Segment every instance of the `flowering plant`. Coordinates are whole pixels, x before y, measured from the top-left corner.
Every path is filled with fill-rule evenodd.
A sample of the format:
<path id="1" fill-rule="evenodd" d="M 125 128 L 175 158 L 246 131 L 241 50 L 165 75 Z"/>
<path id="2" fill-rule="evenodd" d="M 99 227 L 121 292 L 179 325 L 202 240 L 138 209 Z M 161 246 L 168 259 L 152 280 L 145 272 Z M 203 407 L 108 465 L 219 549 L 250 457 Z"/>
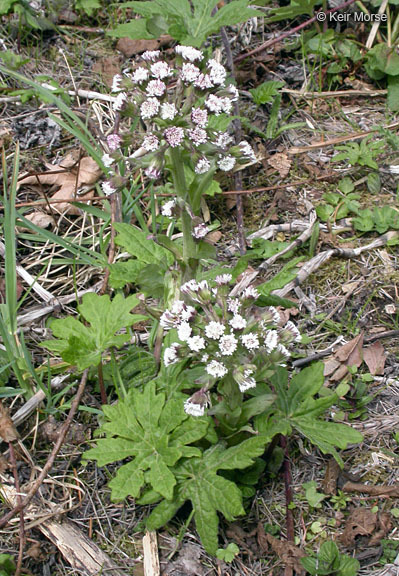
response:
<path id="1" fill-rule="evenodd" d="M 174 302 L 171 308 L 165 311 L 161 316 L 160 323 L 164 330 L 176 329 L 177 340 L 164 349 L 163 359 L 165 368 L 189 357 L 192 366 L 202 367 L 202 375 L 195 381 L 202 386 L 185 403 L 185 411 L 194 416 L 202 416 L 211 400 L 209 392 L 217 383 L 217 390 L 223 397 L 225 405 L 234 410 L 242 400 L 242 394 L 256 388 L 257 380 L 261 381 L 273 374 L 276 366 L 285 364 L 290 353 L 287 347 L 301 339 L 298 329 L 290 320 L 282 326 L 280 315 L 274 306 L 263 309 L 254 306 L 259 294 L 253 286 L 248 287 L 237 297 L 229 297 L 229 284 L 232 278 L 230 274 L 216 276 L 213 287 L 206 281 L 189 280 L 181 288 L 181 292 L 192 305 L 180 300 Z M 203 313 L 197 311 L 194 305 L 200 305 Z"/>
<path id="2" fill-rule="evenodd" d="M 208 189 L 217 170 L 229 172 L 238 164 L 257 160 L 249 142 L 243 141 L 236 145 L 228 130 L 234 101 L 239 97 L 235 85 L 226 83 L 227 70 L 214 59 L 207 59 L 202 51 L 189 46 L 177 46 L 174 67 L 160 58 L 160 51 L 147 51 L 142 56 L 143 63 L 133 73 L 114 76 L 113 91 L 117 94 L 113 106 L 122 117 L 139 118 L 143 129 L 142 133 L 111 134 L 107 139 L 108 151 L 102 158 L 109 171 L 109 179 L 102 185 L 105 195 L 111 195 L 124 185 L 130 169 L 141 167 L 148 178 L 158 180 L 164 175 L 171 177 L 177 196 L 163 205 L 162 214 L 167 217 L 180 216 L 183 235 L 183 262 L 186 270 L 191 267 L 192 272 L 186 274 L 186 279 L 191 278 L 199 257 L 198 243 L 210 231 L 199 217 L 201 197 Z M 123 173 L 118 172 L 118 166 L 123 166 Z"/>

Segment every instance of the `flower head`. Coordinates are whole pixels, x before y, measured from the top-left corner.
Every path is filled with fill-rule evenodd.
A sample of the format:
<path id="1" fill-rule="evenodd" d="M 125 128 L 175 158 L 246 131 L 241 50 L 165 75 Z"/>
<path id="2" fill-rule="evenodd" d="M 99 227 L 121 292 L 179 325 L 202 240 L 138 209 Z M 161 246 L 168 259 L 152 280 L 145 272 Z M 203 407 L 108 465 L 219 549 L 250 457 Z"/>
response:
<path id="1" fill-rule="evenodd" d="M 174 126 L 170 126 L 172 127 L 167 128 L 164 133 L 165 139 L 169 145 L 173 148 L 178 146 L 181 145 L 184 139 L 184 132 L 183 128 Z"/>
<path id="2" fill-rule="evenodd" d="M 175 104 L 165 103 L 161 104 L 161 109 L 160 114 L 162 119 L 167 120 L 173 120 L 177 114 L 177 110 Z"/>
<path id="3" fill-rule="evenodd" d="M 203 223 L 198 224 L 200 225 L 195 226 L 192 232 L 192 234 L 193 238 L 198 239 L 198 240 L 204 238 L 210 231 L 210 229 Z"/>
<path id="4" fill-rule="evenodd" d="M 164 352 L 164 361 L 165 367 L 167 367 L 177 362 L 179 358 L 178 357 L 178 349 L 180 348 L 180 344 L 176 343 L 173 343 L 170 347 L 166 348 Z"/>
<path id="5" fill-rule="evenodd" d="M 111 90 L 113 91 L 111 92 L 117 92 L 121 90 L 121 84 L 123 80 L 123 78 L 120 74 L 116 74 L 113 78 Z"/>
<path id="6" fill-rule="evenodd" d="M 122 141 L 122 138 L 117 134 L 111 134 L 107 136 L 107 143 L 110 150 L 110 151 L 114 151 L 118 149 L 119 148 Z"/>
<path id="7" fill-rule="evenodd" d="M 147 81 L 149 77 L 149 73 L 148 69 L 143 67 L 140 67 L 136 69 L 132 75 L 132 81 L 135 83 L 140 84 L 145 81 Z"/>
<path id="8" fill-rule="evenodd" d="M 195 167 L 195 173 L 199 174 L 203 174 L 208 172 L 210 168 L 210 162 L 204 157 L 199 159 Z"/>
<path id="9" fill-rule="evenodd" d="M 241 336 L 241 341 L 244 346 L 249 350 L 254 350 L 259 349 L 260 345 L 260 343 L 257 335 L 253 333 L 249 333 Z"/>
<path id="10" fill-rule="evenodd" d="M 229 171 L 233 169 L 236 163 L 236 162 L 235 158 L 229 155 L 228 156 L 222 157 L 221 158 L 217 163 L 218 167 L 223 171 Z"/>
<path id="11" fill-rule="evenodd" d="M 107 182 L 107 181 L 102 183 L 102 187 L 103 193 L 107 196 L 109 196 L 115 193 L 116 191 L 116 189 L 111 182 Z"/>
<path id="12" fill-rule="evenodd" d="M 200 71 L 198 67 L 191 63 L 185 63 L 182 67 L 180 75 L 182 81 L 186 83 L 191 83 L 195 81 L 198 77 L 200 75 Z"/>
<path id="13" fill-rule="evenodd" d="M 151 65 L 150 69 L 153 76 L 158 79 L 163 79 L 171 75 L 171 70 L 169 66 L 166 62 L 159 61 Z"/>
<path id="14" fill-rule="evenodd" d="M 214 85 L 224 85 L 225 80 L 227 75 L 226 70 L 223 65 L 219 64 L 216 60 L 212 59 L 208 61 L 208 66 L 210 70 L 209 76 Z"/>
<path id="15" fill-rule="evenodd" d="M 210 321 L 205 327 L 205 333 L 207 337 L 211 339 L 218 340 L 224 333 L 226 328 L 225 327 L 222 323 L 214 321 Z"/>
<path id="16" fill-rule="evenodd" d="M 127 99 L 127 94 L 124 92 L 120 92 L 116 97 L 113 103 L 113 107 L 114 111 L 120 111 L 123 107 Z"/>
<path id="17" fill-rule="evenodd" d="M 151 80 L 147 85 L 146 90 L 147 94 L 152 97 L 156 96 L 160 97 L 161 96 L 165 93 L 166 89 L 166 87 L 165 83 L 160 80 Z"/>
<path id="18" fill-rule="evenodd" d="M 173 209 L 174 209 L 176 205 L 176 201 L 175 199 L 167 202 L 162 206 L 161 211 L 162 215 L 169 217 L 172 217 L 173 215 Z"/>
<path id="19" fill-rule="evenodd" d="M 234 335 L 230 334 L 231 335 L 225 335 L 221 337 L 219 341 L 219 344 L 220 354 L 230 356 L 236 351 L 238 342 Z"/>
<path id="20" fill-rule="evenodd" d="M 191 112 L 191 119 L 193 123 L 203 128 L 207 125 L 208 119 L 208 115 L 207 110 L 198 107 L 196 108 L 194 107 Z"/>
<path id="21" fill-rule="evenodd" d="M 214 360 L 212 360 L 205 368 L 207 373 L 211 376 L 217 378 L 223 378 L 228 372 L 226 366 L 222 363 L 218 361 Z"/>
<path id="22" fill-rule="evenodd" d="M 150 97 L 140 105 L 140 114 L 142 119 L 148 119 L 153 117 L 157 115 L 160 107 L 160 103 L 158 99 L 154 97 Z"/>
<path id="23" fill-rule="evenodd" d="M 156 50 L 152 51 L 145 51 L 141 56 L 143 60 L 148 61 L 153 61 L 159 58 L 160 54 L 160 52 L 159 50 Z"/>
<path id="24" fill-rule="evenodd" d="M 208 137 L 206 131 L 201 128 L 197 126 L 192 130 L 188 130 L 188 135 L 190 139 L 196 147 L 207 142 Z"/>
<path id="25" fill-rule="evenodd" d="M 202 61 L 203 59 L 203 52 L 190 46 L 176 46 L 175 50 L 176 54 L 177 54 L 181 55 L 183 59 L 188 60 L 191 62 L 197 61 L 195 60 Z"/>
<path id="26" fill-rule="evenodd" d="M 156 135 L 149 133 L 148 133 L 144 139 L 142 145 L 143 148 L 148 152 L 152 152 L 156 150 L 159 146 L 159 141 Z"/>

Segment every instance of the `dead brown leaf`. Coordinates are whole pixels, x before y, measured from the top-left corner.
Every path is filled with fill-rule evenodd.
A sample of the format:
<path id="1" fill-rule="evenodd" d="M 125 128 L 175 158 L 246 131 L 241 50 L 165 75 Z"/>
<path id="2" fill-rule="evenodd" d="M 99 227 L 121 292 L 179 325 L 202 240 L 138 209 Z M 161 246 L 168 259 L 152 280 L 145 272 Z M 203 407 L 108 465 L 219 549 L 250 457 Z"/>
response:
<path id="1" fill-rule="evenodd" d="M 16 440 L 19 436 L 17 431 L 13 423 L 8 411 L 0 401 L 0 437 L 6 442 L 11 442 Z"/>
<path id="2" fill-rule="evenodd" d="M 267 547 L 265 550 L 265 543 L 269 544 L 273 551 L 281 560 L 287 568 L 291 568 L 295 572 L 296 576 L 305 576 L 307 572 L 303 567 L 300 561 L 300 559 L 307 555 L 303 551 L 292 543 L 287 541 L 281 541 L 269 534 L 265 534 L 264 529 L 260 522 L 258 525 L 258 542 L 264 552 L 268 552 Z"/>
<path id="3" fill-rule="evenodd" d="M 328 461 L 325 474 L 322 485 L 323 485 L 323 492 L 328 495 L 335 495 L 337 492 L 337 487 L 338 479 L 341 473 L 341 469 L 339 465 L 334 458 L 333 458 Z"/>
<path id="4" fill-rule="evenodd" d="M 362 507 L 353 510 L 349 516 L 346 522 L 345 528 L 340 537 L 340 539 L 345 546 L 350 547 L 354 545 L 357 536 L 371 536 L 377 525 L 377 514 L 366 508 Z"/>
<path id="5" fill-rule="evenodd" d="M 386 358 L 386 356 L 384 348 L 380 342 L 376 340 L 372 345 L 368 347 L 363 349 L 363 358 L 369 370 L 372 375 L 380 375 L 384 373 L 384 369 Z"/>
<path id="6" fill-rule="evenodd" d="M 362 348 L 364 336 L 362 331 L 360 334 L 350 341 L 338 349 L 338 350 L 334 355 L 335 358 L 348 366 L 354 366 L 359 367 L 361 364 L 363 359 L 362 356 Z"/>
<path id="7" fill-rule="evenodd" d="M 3 473 L 9 468 L 9 464 L 6 458 L 2 455 L 0 455 L 0 474 Z"/>
<path id="8" fill-rule="evenodd" d="M 76 155 L 70 154 L 59 164 L 55 165 L 46 163 L 47 172 L 41 174 L 24 177 L 19 180 L 19 187 L 30 184 L 44 186 L 52 186 L 60 188 L 52 196 L 52 200 L 87 200 L 94 196 L 93 189 L 87 193 L 78 195 L 83 187 L 89 187 L 93 186 L 99 178 L 102 172 L 96 162 L 90 157 L 86 157 L 76 160 Z M 80 215 L 80 210 L 68 202 L 60 202 L 52 205 L 52 209 L 60 213 L 68 212 L 69 214 Z"/>
<path id="9" fill-rule="evenodd" d="M 267 160 L 267 163 L 272 167 L 277 170 L 281 178 L 285 178 L 288 174 L 290 170 L 292 164 L 292 160 L 284 153 L 276 153 Z"/>
<path id="10" fill-rule="evenodd" d="M 111 56 L 96 61 L 93 66 L 92 70 L 96 73 L 100 74 L 103 81 L 108 87 L 112 87 L 113 78 L 116 74 L 120 74 L 121 70 L 121 59 L 116 56 Z"/>
<path id="11" fill-rule="evenodd" d="M 145 51 L 150 50 L 150 51 L 159 49 L 159 48 L 168 44 L 172 41 L 171 37 L 167 35 L 163 35 L 158 39 L 138 39 L 134 40 L 129 38 L 120 38 L 117 43 L 116 48 L 119 51 L 125 56 L 129 58 L 134 55 L 139 54 Z"/>
<path id="12" fill-rule="evenodd" d="M 1 276 L 0 281 L 0 302 L 4 303 L 6 300 L 6 289 L 5 278 Z M 22 283 L 19 277 L 17 277 L 16 287 L 16 291 L 17 301 L 20 298 L 24 290 L 23 284 Z"/>
<path id="13" fill-rule="evenodd" d="M 211 244 L 215 244 L 221 239 L 222 235 L 221 231 L 215 230 L 210 232 L 206 235 L 205 241 Z"/>
<path id="14" fill-rule="evenodd" d="M 331 359 L 327 359 L 324 363 L 325 364 L 324 369 L 324 376 L 327 377 L 331 376 L 341 365 L 339 361 L 338 361 L 333 358 L 329 358 Z"/>
<path id="15" fill-rule="evenodd" d="M 342 487 L 342 491 L 348 492 L 365 493 L 371 496 L 381 497 L 384 496 L 388 497 L 399 498 L 399 484 L 389 485 L 386 486 L 382 485 L 368 485 L 356 482 L 348 481 Z"/>
<path id="16" fill-rule="evenodd" d="M 25 216 L 26 219 L 30 221 L 37 226 L 41 228 L 47 228 L 52 224 L 54 224 L 54 220 L 52 216 L 41 211 L 36 211 L 32 213 Z"/>

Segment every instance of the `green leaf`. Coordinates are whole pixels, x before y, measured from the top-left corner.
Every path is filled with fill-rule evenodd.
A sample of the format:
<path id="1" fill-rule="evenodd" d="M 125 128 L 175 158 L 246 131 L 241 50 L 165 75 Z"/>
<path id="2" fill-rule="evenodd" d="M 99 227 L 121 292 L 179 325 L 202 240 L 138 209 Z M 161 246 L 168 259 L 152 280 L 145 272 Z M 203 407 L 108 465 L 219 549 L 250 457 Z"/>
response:
<path id="1" fill-rule="evenodd" d="M 375 195 L 379 193 L 381 189 L 381 180 L 379 174 L 376 172 L 372 172 L 368 174 L 367 179 L 367 186 L 370 193 L 375 194 Z M 397 96 L 399 100 L 399 92 Z"/>
<path id="2" fill-rule="evenodd" d="M 388 77 L 387 88 L 388 86 L 387 102 L 389 109 L 393 112 L 399 112 L 399 75 L 391 76 L 390 74 Z"/>
<path id="3" fill-rule="evenodd" d="M 110 285 L 114 288 L 123 288 L 126 284 L 131 283 L 135 283 L 145 265 L 144 263 L 138 260 L 130 260 L 123 262 L 117 262 L 110 265 L 110 272 L 109 281 Z"/>
<path id="4" fill-rule="evenodd" d="M 76 0 L 75 5 L 75 9 L 83 11 L 89 16 L 93 15 L 94 11 L 101 9 L 101 4 L 100 0 Z"/>
<path id="5" fill-rule="evenodd" d="M 153 490 L 168 500 L 172 499 L 176 481 L 173 466 L 184 456 L 198 456 L 198 450 L 188 451 L 188 444 L 197 441 L 206 435 L 210 421 L 208 417 L 198 418 L 189 418 L 183 408 L 185 396 L 180 396 L 166 401 L 165 393 L 157 393 L 154 381 L 145 386 L 143 392 L 132 388 L 126 399 L 113 406 L 104 406 L 103 409 L 106 420 L 101 429 L 107 436 L 97 441 L 97 446 L 84 453 L 84 459 L 95 459 L 100 466 L 132 456 L 131 462 L 124 464 L 110 484 L 113 500 L 120 500 L 128 496 L 138 497 L 145 482 L 149 484 Z"/>
<path id="6" fill-rule="evenodd" d="M 352 219 L 352 223 L 355 229 L 361 232 L 368 232 L 374 229 L 374 223 L 373 214 L 370 209 L 365 209 L 360 211 L 358 216 Z"/>
<path id="7" fill-rule="evenodd" d="M 88 293 L 83 296 L 82 304 L 77 307 L 81 317 L 90 325 L 87 326 L 81 321 L 73 317 L 55 320 L 51 324 L 52 331 L 57 340 L 43 342 L 42 346 L 60 353 L 63 359 L 72 365 L 76 365 L 80 371 L 99 364 L 103 353 L 112 346 L 121 347 L 129 338 L 129 334 L 115 334 L 121 330 L 147 319 L 147 316 L 131 314 L 130 311 L 138 305 L 139 301 L 136 296 L 132 295 L 125 299 L 121 294 L 117 294 L 111 302 L 109 295 L 100 296 L 94 293 Z"/>
<path id="8" fill-rule="evenodd" d="M 326 497 L 326 495 L 317 491 L 317 485 L 315 481 L 305 482 L 302 486 L 305 490 L 305 497 L 310 506 L 314 508 L 321 508 L 321 503 Z"/>
<path id="9" fill-rule="evenodd" d="M 275 96 L 279 93 L 279 89 L 284 86 L 284 82 L 278 81 L 267 81 L 253 89 L 249 89 L 254 101 L 257 105 L 265 104 L 273 101 Z"/>
<path id="10" fill-rule="evenodd" d="M 123 38 L 125 37 L 133 39 L 152 39 L 156 37 L 148 31 L 146 21 L 145 19 L 136 19 L 123 24 L 120 24 L 114 29 L 107 31 L 107 35 L 116 38 Z"/>
<path id="11" fill-rule="evenodd" d="M 296 277 L 297 273 L 296 267 L 298 263 L 302 261 L 303 257 L 302 256 L 293 259 L 289 262 L 269 281 L 257 286 L 257 289 L 261 295 L 267 296 L 273 291 L 284 287 L 287 283 L 291 281 Z"/>
<path id="12" fill-rule="evenodd" d="M 293 376 L 290 382 L 287 398 L 287 407 L 291 413 L 295 413 L 296 410 L 304 400 L 315 395 L 323 385 L 324 381 L 324 364 L 321 362 L 317 362 L 312 364 L 308 367 L 302 370 Z"/>
<path id="13" fill-rule="evenodd" d="M 228 563 L 232 562 L 239 552 L 239 547 L 234 543 L 230 543 L 225 549 L 221 549 L 219 548 L 216 553 L 216 557 L 221 560 Z"/>
<path id="14" fill-rule="evenodd" d="M 297 16 L 306 15 L 312 16 L 313 14 L 314 8 L 316 5 L 321 3 L 321 0 L 291 0 L 291 3 L 287 6 L 282 6 L 273 9 L 269 11 L 270 16 L 266 20 L 268 23 L 281 21 L 282 20 L 288 20 L 296 18 Z"/>
<path id="15" fill-rule="evenodd" d="M 140 261 L 147 264 L 152 264 L 156 263 L 160 264 L 165 263 L 169 266 L 173 263 L 174 258 L 170 251 L 159 245 L 153 240 L 149 239 L 146 233 L 128 224 L 122 223 L 116 223 L 114 226 L 118 234 L 115 239 L 116 244 L 126 249 L 131 255 L 136 257 Z"/>

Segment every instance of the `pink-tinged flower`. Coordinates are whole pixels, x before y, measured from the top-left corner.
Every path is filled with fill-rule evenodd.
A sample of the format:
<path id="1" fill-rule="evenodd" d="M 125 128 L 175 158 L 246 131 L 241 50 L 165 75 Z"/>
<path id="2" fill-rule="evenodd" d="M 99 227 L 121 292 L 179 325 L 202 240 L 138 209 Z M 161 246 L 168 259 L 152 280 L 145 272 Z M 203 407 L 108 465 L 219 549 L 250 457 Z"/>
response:
<path id="1" fill-rule="evenodd" d="M 204 90 L 209 89 L 213 87 L 213 84 L 209 75 L 201 73 L 194 82 L 194 86 L 199 89 Z"/>
<path id="2" fill-rule="evenodd" d="M 197 147 L 207 142 L 207 132 L 198 126 L 192 130 L 188 130 L 188 135 L 190 139 L 196 147 Z"/>
<path id="3" fill-rule="evenodd" d="M 153 117 L 157 115 L 159 110 L 160 104 L 158 99 L 154 97 L 150 97 L 152 98 L 149 98 L 141 104 L 140 109 L 140 114 L 142 119 L 148 119 Z"/>
<path id="4" fill-rule="evenodd" d="M 115 193 L 116 191 L 116 190 L 112 183 L 107 181 L 102 183 L 102 187 L 103 193 L 107 196 L 109 196 Z"/>
<path id="5" fill-rule="evenodd" d="M 266 349 L 269 353 L 277 347 L 278 343 L 278 335 L 276 330 L 270 330 L 266 332 L 264 339 L 264 345 Z"/>
<path id="6" fill-rule="evenodd" d="M 220 132 L 217 137 L 215 144 L 218 147 L 224 149 L 228 148 L 233 141 L 234 140 L 232 136 L 226 132 Z"/>
<path id="7" fill-rule="evenodd" d="M 201 223 L 194 227 L 192 234 L 193 238 L 198 239 L 198 240 L 204 238 L 210 231 L 210 229 L 203 223 Z"/>
<path id="8" fill-rule="evenodd" d="M 114 151 L 118 149 L 119 149 L 122 141 L 121 137 L 117 134 L 111 134 L 107 136 L 107 143 L 110 150 L 110 151 Z"/>
<path id="9" fill-rule="evenodd" d="M 156 135 L 150 133 L 145 136 L 145 137 L 143 141 L 142 146 L 147 152 L 152 152 L 158 149 L 159 145 L 159 141 Z"/>
<path id="10" fill-rule="evenodd" d="M 191 83 L 195 81 L 198 77 L 200 73 L 200 71 L 198 67 L 191 63 L 184 63 L 181 70 L 180 77 L 183 82 L 187 83 Z"/>
<path id="11" fill-rule="evenodd" d="M 211 80 L 214 85 L 223 85 L 225 81 L 227 73 L 223 65 L 219 64 L 216 60 L 212 59 L 208 63 L 208 67 L 211 69 L 209 74 Z"/>
<path id="12" fill-rule="evenodd" d="M 104 155 L 103 153 L 102 160 L 103 164 L 108 168 L 112 166 L 114 162 L 114 160 L 110 155 L 105 153 Z"/>
<path id="13" fill-rule="evenodd" d="M 212 339 L 217 340 L 223 335 L 225 331 L 225 327 L 222 323 L 214 321 L 209 322 L 205 327 L 205 333 L 207 337 L 208 338 Z"/>
<path id="14" fill-rule="evenodd" d="M 220 115 L 222 112 L 224 108 L 224 99 L 217 96 L 213 94 L 210 94 L 207 98 L 205 102 L 205 106 L 212 112 L 216 115 Z"/>
<path id="15" fill-rule="evenodd" d="M 228 310 L 234 314 L 237 314 L 241 306 L 241 304 L 239 300 L 234 298 L 231 298 L 227 300 L 228 306 Z"/>
<path id="16" fill-rule="evenodd" d="M 259 348 L 260 346 L 259 340 L 257 335 L 253 333 L 249 333 L 241 336 L 241 341 L 243 345 L 244 346 L 249 350 L 255 350 Z"/>
<path id="17" fill-rule="evenodd" d="M 224 274 L 215 276 L 215 280 L 216 284 L 220 286 L 229 284 L 230 283 L 232 279 L 232 275 L 228 273 Z"/>
<path id="18" fill-rule="evenodd" d="M 201 304 L 209 303 L 210 297 L 210 293 L 207 281 L 204 280 L 199 282 L 191 280 L 182 285 L 180 289 L 182 294 L 186 294 L 192 300 Z"/>
<path id="19" fill-rule="evenodd" d="M 242 140 L 239 144 L 240 151 L 243 158 L 252 162 L 256 162 L 256 157 L 253 149 L 248 142 Z"/>
<path id="20" fill-rule="evenodd" d="M 160 52 L 159 50 L 155 50 L 153 51 L 145 51 L 141 56 L 143 60 L 148 61 L 153 61 L 160 57 Z"/>
<path id="21" fill-rule="evenodd" d="M 175 50 L 176 54 L 177 54 L 181 55 L 183 59 L 188 60 L 191 62 L 198 60 L 198 61 L 202 61 L 203 57 L 203 52 L 190 46 L 176 46 Z"/>
<path id="22" fill-rule="evenodd" d="M 247 325 L 247 322 L 245 318 L 238 314 L 235 314 L 231 320 L 229 322 L 230 325 L 233 329 L 238 330 L 244 329 Z"/>
<path id="23" fill-rule="evenodd" d="M 114 111 L 120 111 L 123 107 L 127 99 L 127 94 L 124 92 L 120 92 L 116 97 L 113 103 L 113 107 Z"/>
<path id="24" fill-rule="evenodd" d="M 208 119 L 208 114 L 206 110 L 199 108 L 193 108 L 191 114 L 191 119 L 193 123 L 203 128 L 207 125 Z"/>
<path id="25" fill-rule="evenodd" d="M 276 308 L 272 306 L 262 312 L 262 319 L 261 326 L 266 328 L 267 326 L 272 324 L 277 326 L 280 322 L 280 315 Z"/>
<path id="26" fill-rule="evenodd" d="M 276 349 L 278 350 L 278 351 L 283 357 L 288 358 L 290 357 L 290 353 L 286 347 L 282 344 L 278 344 Z"/>
<path id="27" fill-rule="evenodd" d="M 150 69 L 153 76 L 158 79 L 163 79 L 171 75 L 171 70 L 167 63 L 165 62 L 159 61 L 161 62 L 155 62 L 155 63 L 151 65 Z"/>
<path id="28" fill-rule="evenodd" d="M 200 336 L 196 335 L 187 339 L 187 344 L 190 350 L 194 352 L 198 352 L 204 349 L 205 347 L 205 339 Z"/>
<path id="29" fill-rule="evenodd" d="M 256 387 L 256 382 L 254 378 L 249 376 L 239 383 L 239 388 L 242 393 L 243 393 L 249 389 Z"/>
<path id="30" fill-rule="evenodd" d="M 161 211 L 162 215 L 166 216 L 167 217 L 172 217 L 173 215 L 173 211 L 176 205 L 176 200 L 171 200 L 162 205 Z"/>
<path id="31" fill-rule="evenodd" d="M 146 91 L 149 96 L 156 96 L 160 97 L 161 96 L 165 93 L 166 87 L 165 83 L 160 80 L 152 80 L 147 84 Z"/>
<path id="32" fill-rule="evenodd" d="M 177 110 L 174 104 L 166 103 L 162 103 L 161 108 L 160 115 L 162 119 L 167 120 L 173 120 L 177 113 Z"/>
<path id="33" fill-rule="evenodd" d="M 170 365 L 175 363 L 179 360 L 178 355 L 178 349 L 180 348 L 180 344 L 176 343 L 173 343 L 170 347 L 166 348 L 164 352 L 164 364 L 166 368 Z"/>
<path id="34" fill-rule="evenodd" d="M 228 156 L 222 157 L 217 163 L 218 167 L 223 171 L 229 171 L 233 169 L 236 163 L 236 162 L 235 158 L 229 155 Z"/>
<path id="35" fill-rule="evenodd" d="M 146 168 L 144 172 L 147 178 L 148 178 L 152 180 L 156 180 L 160 177 L 161 173 L 161 172 L 157 164 L 151 164 L 150 166 Z"/>
<path id="36" fill-rule="evenodd" d="M 228 372 L 228 371 L 224 364 L 215 360 L 212 360 L 205 368 L 207 373 L 211 376 L 215 378 L 223 378 Z"/>
<path id="37" fill-rule="evenodd" d="M 119 92 L 122 88 L 121 89 L 121 84 L 123 80 L 123 78 L 120 74 L 116 74 L 113 78 L 111 90 L 113 91 L 111 92 Z"/>
<path id="38" fill-rule="evenodd" d="M 184 402 L 184 411 L 189 415 L 196 417 L 200 417 L 204 415 L 205 411 L 205 406 L 195 402 L 193 402 L 189 399 Z"/>
<path id="39" fill-rule="evenodd" d="M 186 342 L 190 337 L 192 332 L 192 328 L 188 322 L 181 322 L 181 323 L 178 327 L 178 337 L 181 341 Z"/>
<path id="40" fill-rule="evenodd" d="M 221 106 L 222 112 L 224 112 L 226 114 L 230 114 L 232 110 L 232 101 L 230 98 L 226 97 L 221 99 L 222 101 Z"/>
<path id="41" fill-rule="evenodd" d="M 281 329 L 279 334 L 281 342 L 285 344 L 289 344 L 294 341 L 299 342 L 301 341 L 301 335 L 298 329 L 292 321 L 288 321 L 285 326 Z"/>
<path id="42" fill-rule="evenodd" d="M 169 330 L 176 327 L 177 323 L 176 315 L 174 314 L 169 310 L 165 310 L 161 316 L 160 319 L 160 326 L 165 330 Z"/>
<path id="43" fill-rule="evenodd" d="M 199 174 L 203 174 L 208 172 L 210 168 L 210 163 L 205 157 L 199 159 L 195 167 L 195 173 Z"/>
<path id="44" fill-rule="evenodd" d="M 183 142 L 184 138 L 184 132 L 183 128 L 174 126 L 172 126 L 166 129 L 165 129 L 164 133 L 165 139 L 169 145 L 173 148 L 178 146 Z"/>
<path id="45" fill-rule="evenodd" d="M 147 68 L 141 67 L 140 67 L 136 69 L 132 75 L 132 81 L 135 83 L 140 84 L 145 81 L 147 81 L 149 76 L 149 72 Z"/>
<path id="46" fill-rule="evenodd" d="M 230 356 L 234 353 L 237 348 L 237 344 L 238 342 L 234 335 L 225 335 L 220 338 L 219 343 L 219 347 L 221 355 Z"/>

